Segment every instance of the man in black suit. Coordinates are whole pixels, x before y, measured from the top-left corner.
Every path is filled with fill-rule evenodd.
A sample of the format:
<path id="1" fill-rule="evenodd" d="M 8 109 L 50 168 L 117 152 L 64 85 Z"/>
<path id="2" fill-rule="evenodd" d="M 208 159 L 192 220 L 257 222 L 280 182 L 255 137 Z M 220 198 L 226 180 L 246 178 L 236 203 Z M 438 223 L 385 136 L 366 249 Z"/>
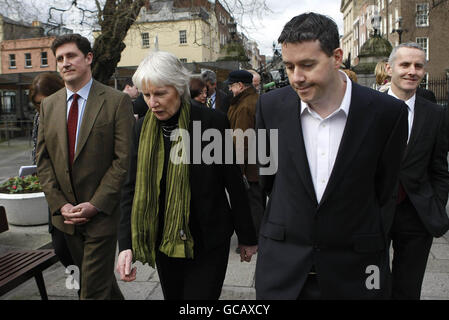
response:
<path id="1" fill-rule="evenodd" d="M 418 86 L 425 74 L 425 66 L 426 62 L 425 53 L 417 43 L 405 43 L 395 48 L 391 53 L 387 67 L 387 71 L 391 77 L 391 86 L 388 93 L 393 96 L 406 102 L 408 109 L 409 135 L 407 148 L 401 166 L 399 178 L 399 195 L 391 235 L 394 253 L 392 267 L 392 295 L 394 299 L 419 299 L 427 261 L 433 238 L 442 236 L 449 228 L 449 220 L 445 208 L 448 197 L 449 187 L 449 175 L 447 161 L 446 117 L 444 108 L 425 99 L 418 95 L 416 91 Z"/>
<path id="2" fill-rule="evenodd" d="M 217 86 L 217 80 L 215 72 L 209 70 L 205 70 L 201 76 L 203 81 L 206 83 L 208 95 L 207 102 L 207 106 L 213 109 L 222 111 L 223 113 L 227 115 L 230 105 L 230 101 L 232 96 L 232 92 L 230 96 L 221 90 Z"/>
<path id="3" fill-rule="evenodd" d="M 306 13 L 296 17 L 286 24 L 278 41 L 282 44 L 282 56 L 291 85 L 262 95 L 258 103 L 256 121 L 258 129 L 278 130 L 278 141 L 267 140 L 269 150 L 278 154 L 277 173 L 265 176 L 263 163 L 260 157 L 261 184 L 270 197 L 260 231 L 258 256 L 256 268 L 256 294 L 258 299 L 381 299 L 390 297 L 390 278 L 387 233 L 392 221 L 400 162 L 406 145 L 407 133 L 407 113 L 404 103 L 389 96 L 351 82 L 347 75 L 338 70 L 344 57 L 339 45 L 338 27 L 330 18 L 314 13 Z"/>

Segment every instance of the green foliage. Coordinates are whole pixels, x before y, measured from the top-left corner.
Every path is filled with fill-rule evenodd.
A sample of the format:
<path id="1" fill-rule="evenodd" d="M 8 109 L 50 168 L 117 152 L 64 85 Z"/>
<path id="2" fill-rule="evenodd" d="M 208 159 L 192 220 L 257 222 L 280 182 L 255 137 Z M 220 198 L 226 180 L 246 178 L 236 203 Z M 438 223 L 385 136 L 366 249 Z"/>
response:
<path id="1" fill-rule="evenodd" d="M 35 175 L 29 175 L 20 177 L 18 176 L 10 178 L 7 181 L 0 185 L 0 193 L 18 194 L 25 193 L 29 193 L 42 192 L 42 190 L 39 182 L 39 178 Z"/>

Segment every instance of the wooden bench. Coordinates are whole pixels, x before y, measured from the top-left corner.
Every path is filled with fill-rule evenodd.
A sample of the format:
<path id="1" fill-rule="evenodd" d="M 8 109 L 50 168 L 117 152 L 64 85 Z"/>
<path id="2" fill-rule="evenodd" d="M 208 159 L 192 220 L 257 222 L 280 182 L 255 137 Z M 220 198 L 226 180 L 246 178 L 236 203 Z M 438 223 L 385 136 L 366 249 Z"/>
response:
<path id="1" fill-rule="evenodd" d="M 42 271 L 59 261 L 53 249 L 49 250 L 24 250 L 8 252 L 0 257 L 0 296 L 8 292 L 33 277 L 35 278 L 42 300 L 48 300 L 48 298 L 42 273 Z M 8 230 L 8 225 L 6 217 L 6 213 L 4 207 L 0 206 L 0 233 Z"/>

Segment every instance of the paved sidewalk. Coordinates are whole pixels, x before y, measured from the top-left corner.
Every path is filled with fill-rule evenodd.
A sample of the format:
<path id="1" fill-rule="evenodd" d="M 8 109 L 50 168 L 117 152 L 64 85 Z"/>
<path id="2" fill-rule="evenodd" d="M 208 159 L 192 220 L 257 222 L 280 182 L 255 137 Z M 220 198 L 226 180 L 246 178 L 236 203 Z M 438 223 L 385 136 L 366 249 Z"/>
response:
<path id="1" fill-rule="evenodd" d="M 422 290 L 422 299 L 449 300 L 449 232 L 441 238 L 435 239 L 430 254 Z M 251 263 L 241 263 L 239 256 L 234 251 L 237 244 L 235 235 L 231 243 L 231 249 L 228 268 L 221 297 L 222 300 L 246 300 L 255 299 L 254 278 L 256 256 Z M 51 241 L 47 225 L 28 227 L 19 227 L 10 225 L 10 230 L 0 234 L 0 255 L 8 251 L 16 249 L 35 249 L 47 246 Z M 163 298 L 157 272 L 149 266 L 143 266 L 137 263 L 137 280 L 131 283 L 118 282 L 126 299 L 135 300 L 159 300 Z M 12 140 L 11 147 L 7 147 L 6 143 L 0 143 L 0 182 L 12 175 L 16 175 L 20 166 L 30 164 L 30 148 L 27 140 Z M 66 276 L 64 267 L 59 262 L 43 272 L 49 299 L 77 299 L 77 292 L 66 288 Z M 40 296 L 34 278 L 30 280 L 8 293 L 0 297 L 0 300 L 39 300 Z"/>

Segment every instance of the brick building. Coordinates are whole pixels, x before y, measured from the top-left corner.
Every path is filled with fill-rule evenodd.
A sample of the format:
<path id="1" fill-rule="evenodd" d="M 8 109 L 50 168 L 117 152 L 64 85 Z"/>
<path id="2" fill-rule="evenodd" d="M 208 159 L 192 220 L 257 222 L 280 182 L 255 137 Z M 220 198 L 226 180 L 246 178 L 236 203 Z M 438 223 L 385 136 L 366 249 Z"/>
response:
<path id="1" fill-rule="evenodd" d="M 55 36 L 50 37 L 45 37 L 25 39 L 7 40 L 0 43 L 1 61 L 1 73 L 4 74 L 33 72 L 56 71 L 56 63 L 55 58 L 50 48 Z"/>
<path id="2" fill-rule="evenodd" d="M 374 26 L 378 29 L 380 34 L 389 41 L 393 47 L 401 43 L 413 41 L 421 45 L 426 52 L 429 63 L 427 67 L 428 73 L 426 80 L 446 78 L 449 74 L 449 42 L 447 38 L 449 34 L 449 1 L 442 0 L 438 1 L 422 0 L 341 0 L 341 11 L 344 15 L 344 34 L 341 42 L 346 52 L 351 52 L 352 64 L 357 64 L 357 56 L 362 46 L 369 38 Z"/>

